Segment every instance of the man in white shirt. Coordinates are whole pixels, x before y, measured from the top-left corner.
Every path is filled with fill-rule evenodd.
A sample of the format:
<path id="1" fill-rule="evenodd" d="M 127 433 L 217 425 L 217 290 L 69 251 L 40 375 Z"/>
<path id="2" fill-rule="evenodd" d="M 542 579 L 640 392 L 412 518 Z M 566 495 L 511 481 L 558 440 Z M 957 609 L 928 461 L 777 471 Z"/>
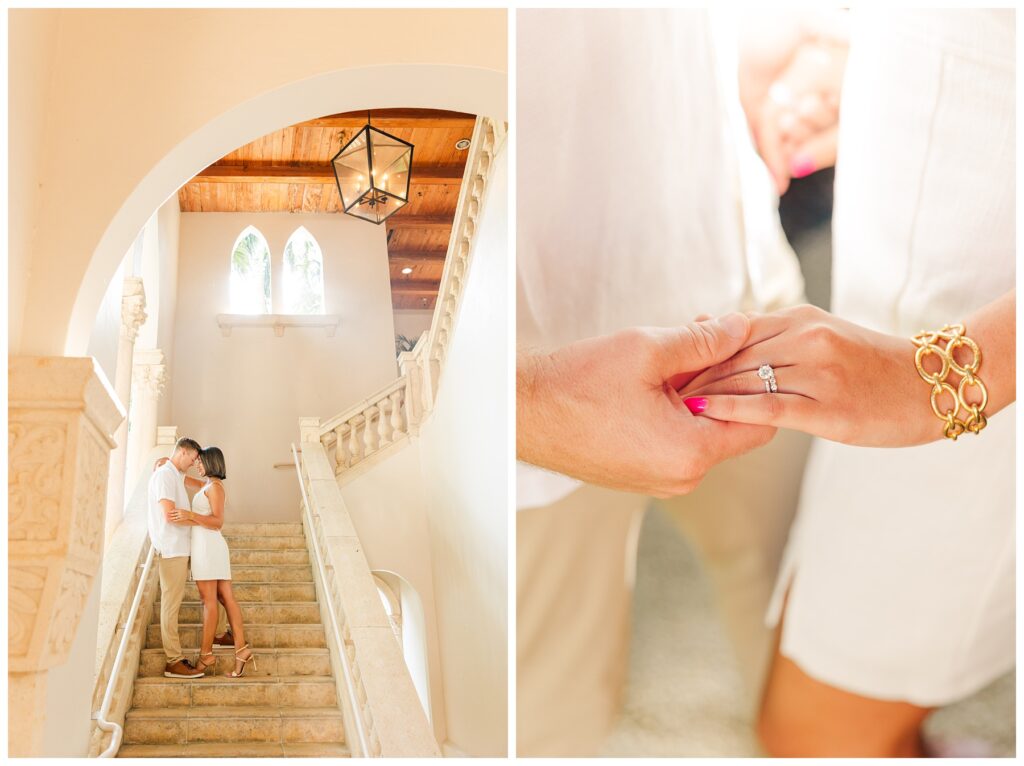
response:
<path id="1" fill-rule="evenodd" d="M 164 676 L 171 678 L 197 678 L 205 675 L 183 657 L 178 629 L 178 615 L 183 598 L 187 580 L 191 537 L 191 526 L 172 522 L 168 518 L 175 509 L 188 510 L 191 504 L 184 482 L 186 470 L 197 461 L 201 446 L 191 438 L 182 438 L 177 441 L 172 457 L 153 472 L 148 484 L 148 528 L 151 541 L 157 553 L 161 593 L 161 640 L 167 659 Z"/>
<path id="2" fill-rule="evenodd" d="M 772 438 L 771 429 L 697 431 L 694 420 L 664 386 L 743 346 L 749 327 L 738 311 L 771 311 L 801 301 L 803 279 L 778 223 L 772 180 L 753 150 L 741 108 L 729 33 L 702 10 L 524 9 L 517 12 L 517 453 L 521 461 L 517 479 L 517 748 L 520 756 L 583 756 L 597 753 L 619 714 L 628 658 L 634 572 L 640 524 L 651 495 L 679 497 L 659 504 L 679 523 L 704 560 L 753 702 L 770 652 L 770 634 L 762 621 L 797 492 L 807 438 L 783 431 L 767 447 L 727 460 Z M 692 321 L 701 313 L 721 320 Z"/>

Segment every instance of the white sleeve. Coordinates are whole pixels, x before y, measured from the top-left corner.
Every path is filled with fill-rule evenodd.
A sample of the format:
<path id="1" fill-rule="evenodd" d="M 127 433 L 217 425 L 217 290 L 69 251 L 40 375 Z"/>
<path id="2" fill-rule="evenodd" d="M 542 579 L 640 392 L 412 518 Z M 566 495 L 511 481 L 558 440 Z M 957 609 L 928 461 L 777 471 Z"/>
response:
<path id="1" fill-rule="evenodd" d="M 158 501 L 165 499 L 169 500 L 176 505 L 177 492 L 174 481 L 174 477 L 167 471 L 161 471 L 156 478 L 155 487 L 155 496 Z"/>

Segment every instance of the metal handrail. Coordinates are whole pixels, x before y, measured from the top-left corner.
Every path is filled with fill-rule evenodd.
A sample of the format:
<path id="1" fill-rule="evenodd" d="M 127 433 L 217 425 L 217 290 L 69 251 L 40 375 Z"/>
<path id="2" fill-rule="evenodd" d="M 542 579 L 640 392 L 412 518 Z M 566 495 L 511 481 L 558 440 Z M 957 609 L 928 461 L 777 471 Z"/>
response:
<path id="1" fill-rule="evenodd" d="M 107 720 L 112 702 L 114 689 L 117 683 L 119 672 L 127 647 L 155 555 L 155 549 L 151 544 L 148 553 L 124 628 L 110 673 L 101 707 L 94 717 L 99 728 L 104 731 L 113 733 L 110 745 L 97 757 L 104 758 L 113 757 L 117 752 L 123 739 L 123 725 Z"/>
<path id="2" fill-rule="evenodd" d="M 346 689 L 355 722 L 357 735 L 363 756 L 368 756 L 369 752 L 362 714 L 358 702 L 353 680 L 353 670 L 349 665 L 349 661 L 329 589 L 322 556 L 317 538 L 317 534 L 295 444 L 291 443 L 291 448 L 303 501 L 303 505 L 310 533 L 314 556 L 322 585 L 332 628 L 343 672 Z"/>

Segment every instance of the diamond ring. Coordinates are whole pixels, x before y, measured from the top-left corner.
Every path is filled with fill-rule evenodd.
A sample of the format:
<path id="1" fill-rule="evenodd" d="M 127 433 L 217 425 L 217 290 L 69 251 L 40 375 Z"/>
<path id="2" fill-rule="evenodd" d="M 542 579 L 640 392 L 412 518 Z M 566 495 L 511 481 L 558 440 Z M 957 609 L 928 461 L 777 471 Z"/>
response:
<path id="1" fill-rule="evenodd" d="M 758 377 L 764 381 L 766 393 L 776 393 L 778 390 L 774 369 L 769 364 L 765 363 L 760 366 L 757 372 Z"/>

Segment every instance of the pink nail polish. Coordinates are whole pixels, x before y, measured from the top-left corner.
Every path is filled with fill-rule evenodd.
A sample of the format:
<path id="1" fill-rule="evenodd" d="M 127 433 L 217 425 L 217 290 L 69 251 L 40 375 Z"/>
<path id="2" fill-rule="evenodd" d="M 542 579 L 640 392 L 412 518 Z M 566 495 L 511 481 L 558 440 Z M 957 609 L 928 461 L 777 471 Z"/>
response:
<path id="1" fill-rule="evenodd" d="M 793 158 L 790 165 L 791 175 L 795 178 L 802 178 L 807 176 L 816 171 L 816 164 L 811 156 L 807 155 L 800 155 Z"/>
<path id="2" fill-rule="evenodd" d="M 699 414 L 705 411 L 708 403 L 708 399 L 704 397 L 691 397 L 684 400 L 684 403 L 692 414 Z"/>

